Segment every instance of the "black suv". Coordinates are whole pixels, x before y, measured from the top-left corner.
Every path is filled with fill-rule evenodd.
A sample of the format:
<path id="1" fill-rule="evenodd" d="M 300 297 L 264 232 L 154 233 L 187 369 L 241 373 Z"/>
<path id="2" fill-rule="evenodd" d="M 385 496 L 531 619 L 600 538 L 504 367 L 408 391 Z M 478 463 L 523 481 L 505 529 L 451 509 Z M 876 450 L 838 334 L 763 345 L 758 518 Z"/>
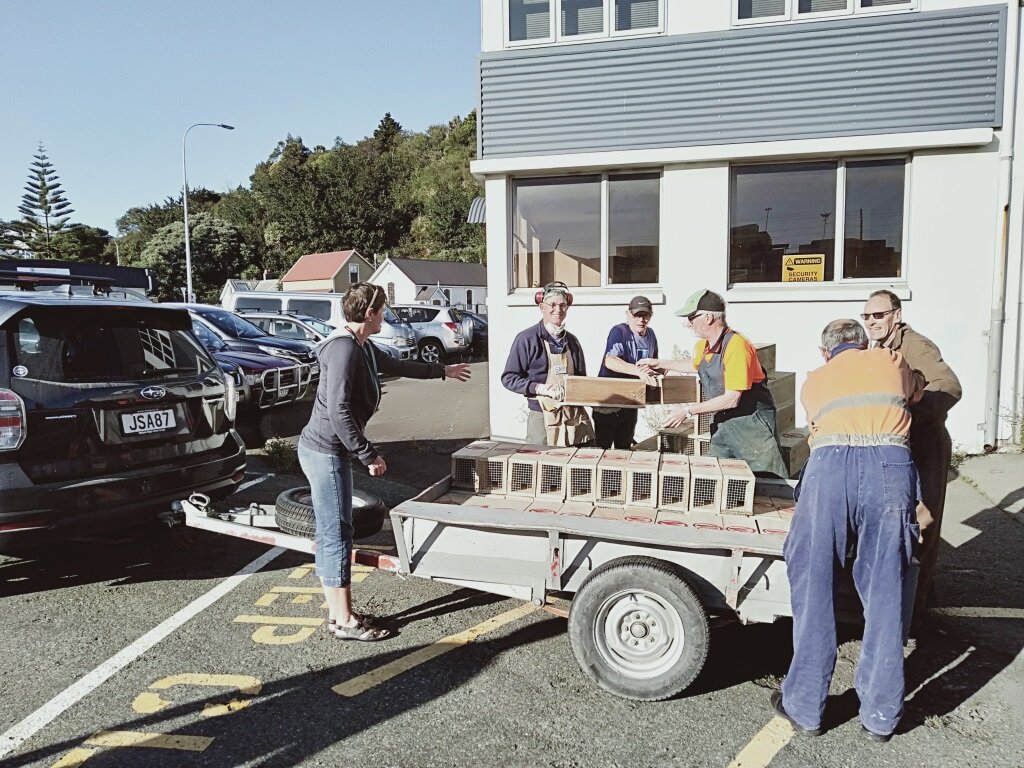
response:
<path id="1" fill-rule="evenodd" d="M 0 551 L 10 552 L 54 540 L 94 535 L 98 530 L 156 518 L 173 501 L 197 491 L 219 497 L 230 495 L 244 478 L 245 448 L 233 426 L 236 403 L 235 386 L 191 332 L 189 313 L 145 302 L 81 296 L 70 290 L 63 293 L 0 292 Z"/>

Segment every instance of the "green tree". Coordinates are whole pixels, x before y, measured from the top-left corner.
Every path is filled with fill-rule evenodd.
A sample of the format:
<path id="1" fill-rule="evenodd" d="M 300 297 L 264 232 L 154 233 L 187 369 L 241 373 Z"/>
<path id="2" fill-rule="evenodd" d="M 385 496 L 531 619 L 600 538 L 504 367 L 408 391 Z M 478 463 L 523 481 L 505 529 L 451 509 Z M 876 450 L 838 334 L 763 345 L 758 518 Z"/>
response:
<path id="1" fill-rule="evenodd" d="M 162 202 L 131 208 L 117 220 L 116 225 L 119 234 L 118 245 L 121 255 L 121 264 L 128 265 L 138 264 L 142 252 L 148 242 L 161 228 L 178 221 L 183 221 L 183 208 L 181 194 L 176 197 L 168 197 Z M 189 191 L 190 212 L 200 213 L 212 211 L 221 199 L 219 194 L 200 187 Z"/>
<path id="2" fill-rule="evenodd" d="M 59 253 L 62 260 L 115 265 L 116 261 L 112 250 L 108 252 L 107 246 L 112 241 L 108 231 L 104 229 L 81 224 L 77 224 L 53 235 L 52 248 L 55 253 Z"/>
<path id="3" fill-rule="evenodd" d="M 38 150 L 33 159 L 21 204 L 17 207 L 23 218 L 15 224 L 16 231 L 31 253 L 41 258 L 60 258 L 52 243 L 53 237 L 67 227 L 73 210 L 65 195 L 57 174 L 45 151 L 44 145 L 40 142 Z"/>
<path id="4" fill-rule="evenodd" d="M 223 220 L 206 213 L 198 213 L 193 217 L 190 210 L 190 228 L 194 291 L 199 302 L 216 304 L 225 281 L 242 275 L 252 262 L 252 251 L 237 227 Z M 137 265 L 151 268 L 159 278 L 156 295 L 161 301 L 181 301 L 186 278 L 184 255 L 184 223 L 176 221 L 158 230 L 143 249 Z"/>

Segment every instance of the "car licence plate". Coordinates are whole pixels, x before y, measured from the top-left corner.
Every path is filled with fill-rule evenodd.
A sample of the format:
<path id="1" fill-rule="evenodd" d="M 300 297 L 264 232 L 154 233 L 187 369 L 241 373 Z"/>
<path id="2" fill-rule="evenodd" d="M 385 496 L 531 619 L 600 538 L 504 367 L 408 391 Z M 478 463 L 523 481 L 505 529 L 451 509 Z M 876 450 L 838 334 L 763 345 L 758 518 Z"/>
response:
<path id="1" fill-rule="evenodd" d="M 176 426 L 174 412 L 171 408 L 164 410 L 158 410 L 121 414 L 122 429 L 125 434 L 140 434 L 158 432 L 171 429 Z"/>

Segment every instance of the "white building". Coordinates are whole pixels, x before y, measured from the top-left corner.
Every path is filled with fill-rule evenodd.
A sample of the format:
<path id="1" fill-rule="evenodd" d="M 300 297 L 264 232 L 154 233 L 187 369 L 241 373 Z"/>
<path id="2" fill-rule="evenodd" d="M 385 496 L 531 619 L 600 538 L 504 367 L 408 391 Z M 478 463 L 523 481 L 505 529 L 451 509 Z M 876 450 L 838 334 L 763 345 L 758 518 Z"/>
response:
<path id="1" fill-rule="evenodd" d="M 483 264 L 416 259 L 392 258 L 388 257 L 374 272 L 369 281 L 385 287 L 389 304 L 404 304 L 419 303 L 451 306 L 478 311 L 486 311 L 487 291 L 487 270 Z"/>
<path id="2" fill-rule="evenodd" d="M 1014 437 L 1005 409 L 1021 409 L 1022 196 L 1024 181 L 1014 158 L 1018 119 L 1020 11 L 1017 3 L 956 0 L 483 0 L 478 157 L 471 170 L 485 182 L 491 351 L 490 416 L 494 436 L 523 438 L 522 399 L 501 388 L 502 361 L 516 332 L 539 320 L 534 287 L 557 278 L 577 287 L 568 323 L 586 348 L 588 372 L 596 375 L 609 326 L 621 321 L 628 298 L 642 292 L 655 303 L 654 324 L 665 356 L 694 342 L 674 312 L 692 291 L 707 287 L 726 296 L 729 324 L 758 342 L 776 342 L 778 369 L 797 371 L 799 388 L 805 372 L 822 364 L 817 350 L 823 325 L 837 317 L 858 317 L 870 291 L 887 287 L 903 299 L 905 321 L 937 343 L 964 385 L 964 400 L 950 412 L 948 426 L 955 442 L 972 452 Z M 821 268 L 786 272 L 788 258 L 804 255 Z"/>

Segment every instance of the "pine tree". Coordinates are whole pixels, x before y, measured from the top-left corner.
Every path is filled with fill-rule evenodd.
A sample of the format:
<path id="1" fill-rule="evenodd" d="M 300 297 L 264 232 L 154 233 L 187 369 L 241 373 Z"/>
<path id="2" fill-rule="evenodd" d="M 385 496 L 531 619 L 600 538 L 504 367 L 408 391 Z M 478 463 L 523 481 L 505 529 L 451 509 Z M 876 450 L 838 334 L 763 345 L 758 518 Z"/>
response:
<path id="1" fill-rule="evenodd" d="M 22 238 L 34 254 L 47 258 L 59 257 L 50 246 L 53 236 L 65 229 L 74 210 L 66 197 L 53 166 L 45 152 L 42 142 L 31 166 L 22 201 L 18 209 L 23 217 L 17 224 Z"/>

